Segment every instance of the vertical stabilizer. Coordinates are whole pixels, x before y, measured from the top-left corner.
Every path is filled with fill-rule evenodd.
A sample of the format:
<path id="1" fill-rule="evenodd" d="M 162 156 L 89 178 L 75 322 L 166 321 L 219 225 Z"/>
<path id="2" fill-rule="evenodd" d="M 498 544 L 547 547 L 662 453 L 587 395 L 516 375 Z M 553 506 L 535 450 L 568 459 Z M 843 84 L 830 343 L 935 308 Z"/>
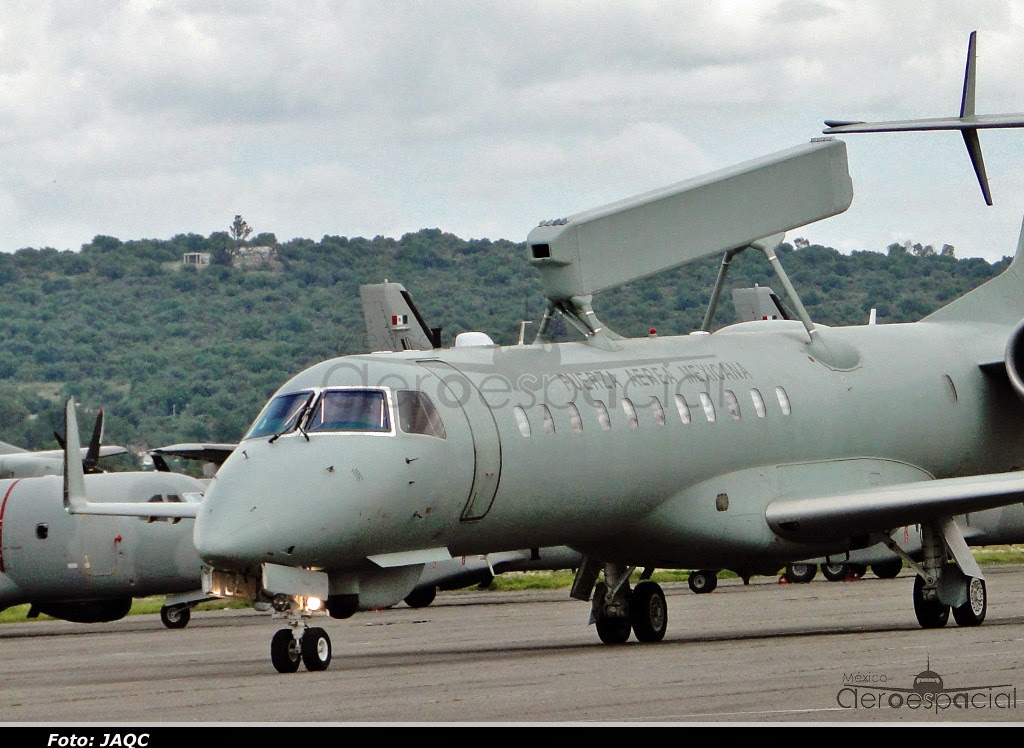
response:
<path id="1" fill-rule="evenodd" d="M 440 347 L 440 328 L 429 328 L 413 302 L 411 296 L 401 284 L 386 281 L 380 284 L 367 284 L 359 287 L 367 333 L 366 346 L 370 351 L 390 350 L 394 351 L 411 350 L 428 350 Z"/>
<path id="2" fill-rule="evenodd" d="M 1016 325 L 1024 316 L 1024 221 L 1022 227 L 1015 255 L 1010 265 L 1004 272 L 924 318 L 929 321 L 956 321 L 989 322 Z"/>
<path id="3" fill-rule="evenodd" d="M 74 400 L 70 399 L 66 402 L 65 413 L 64 486 L 63 491 L 64 505 L 66 510 L 73 511 L 86 501 L 84 473 L 81 457 L 81 449 Z"/>

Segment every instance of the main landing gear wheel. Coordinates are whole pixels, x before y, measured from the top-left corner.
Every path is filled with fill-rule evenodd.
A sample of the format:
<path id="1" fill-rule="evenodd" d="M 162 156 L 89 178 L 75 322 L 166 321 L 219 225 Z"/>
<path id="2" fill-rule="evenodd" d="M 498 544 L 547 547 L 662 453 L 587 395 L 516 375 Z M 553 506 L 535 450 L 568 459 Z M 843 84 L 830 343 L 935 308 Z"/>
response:
<path id="1" fill-rule="evenodd" d="M 161 620 L 164 626 L 170 629 L 178 629 L 185 628 L 190 621 L 190 607 L 187 605 L 179 605 L 177 606 L 163 606 L 160 611 Z"/>
<path id="2" fill-rule="evenodd" d="M 957 624 L 961 626 L 979 626 L 983 621 L 987 611 L 987 593 L 985 580 L 972 577 L 968 584 L 968 600 L 962 605 L 951 610 Z"/>
<path id="3" fill-rule="evenodd" d="M 821 569 L 823 576 L 829 581 L 842 581 L 846 579 L 848 571 L 847 563 L 838 563 L 836 564 L 822 564 Z"/>
<path id="4" fill-rule="evenodd" d="M 632 629 L 632 624 L 629 617 L 619 616 L 608 616 L 603 614 L 604 600 L 608 589 L 604 582 L 598 582 L 595 586 L 593 596 L 594 601 L 601 604 L 595 606 L 595 613 L 599 608 L 602 612 L 598 614 L 595 623 L 599 637 L 604 644 L 624 644 L 628 639 Z"/>
<path id="5" fill-rule="evenodd" d="M 630 616 L 632 629 L 638 641 L 643 642 L 658 642 L 664 638 L 667 627 L 667 607 L 664 593 L 658 584 L 650 581 L 645 581 L 638 584 L 633 591 L 630 606 Z"/>
<path id="6" fill-rule="evenodd" d="M 623 644 L 628 640 L 631 630 L 631 622 L 629 618 L 608 617 L 604 617 L 597 620 L 596 627 L 601 641 L 606 644 Z"/>
<path id="7" fill-rule="evenodd" d="M 321 628 L 313 627 L 306 630 L 302 636 L 301 645 L 301 657 L 308 671 L 322 671 L 327 669 L 331 660 L 332 651 L 330 639 L 326 632 Z"/>
<path id="8" fill-rule="evenodd" d="M 429 606 L 435 600 L 437 591 L 435 586 L 425 586 L 427 587 L 416 588 L 405 597 L 404 601 L 409 607 L 418 608 Z"/>
<path id="9" fill-rule="evenodd" d="M 875 563 L 871 564 L 871 570 L 878 578 L 885 579 L 892 579 L 898 576 L 903 567 L 903 560 L 898 557 L 891 560 L 879 563 Z"/>
<path id="10" fill-rule="evenodd" d="M 950 612 L 950 606 L 942 603 L 937 599 L 931 600 L 926 600 L 923 595 L 924 580 L 920 576 L 916 576 L 914 585 L 913 598 L 915 613 L 921 627 L 926 628 L 941 628 L 946 625 Z M 969 599 L 967 605 L 971 604 Z"/>
<path id="11" fill-rule="evenodd" d="M 786 567 L 785 575 L 789 582 L 794 583 L 808 583 L 812 581 L 816 575 L 817 571 L 817 566 L 812 563 L 796 563 L 791 564 Z"/>
<path id="12" fill-rule="evenodd" d="M 691 572 L 688 578 L 688 585 L 692 592 L 698 594 L 711 593 L 717 586 L 717 575 L 715 571 L 709 570 L 699 570 Z"/>
<path id="13" fill-rule="evenodd" d="M 281 673 L 292 673 L 297 671 L 302 658 L 302 649 L 300 641 L 295 638 L 291 629 L 279 629 L 273 637 L 271 644 L 271 660 L 276 670 Z"/>

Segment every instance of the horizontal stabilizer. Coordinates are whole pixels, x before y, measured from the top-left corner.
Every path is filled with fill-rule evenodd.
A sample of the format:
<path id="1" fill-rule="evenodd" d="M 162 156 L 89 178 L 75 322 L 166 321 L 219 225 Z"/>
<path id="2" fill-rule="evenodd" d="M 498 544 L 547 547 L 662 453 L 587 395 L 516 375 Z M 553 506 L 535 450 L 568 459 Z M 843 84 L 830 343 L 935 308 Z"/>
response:
<path id="1" fill-rule="evenodd" d="M 1024 471 L 904 483 L 842 494 L 815 497 L 775 500 L 766 508 L 766 519 L 773 531 L 782 537 L 799 542 L 828 542 L 877 531 L 886 532 L 894 528 L 1008 505 L 1024 501 Z"/>
<path id="2" fill-rule="evenodd" d="M 830 139 L 817 139 L 803 145 L 555 221 L 547 221 L 528 233 L 529 262 L 541 273 L 545 296 L 555 302 L 585 296 L 705 257 L 748 246 L 755 241 L 841 213 L 851 205 L 853 194 L 844 142 Z"/>
<path id="3" fill-rule="evenodd" d="M 139 517 L 146 518 L 195 518 L 199 512 L 200 503 L 184 502 L 90 502 L 86 501 L 73 506 L 70 513 L 83 515 Z"/>
<path id="4" fill-rule="evenodd" d="M 1024 128 L 1024 113 L 988 115 L 975 115 L 976 61 L 976 32 L 970 32 L 969 43 L 959 117 L 946 117 L 873 122 L 826 120 L 823 133 L 833 135 L 838 134 L 960 130 L 986 204 L 993 205 L 978 133 L 980 129 Z"/>
<path id="5" fill-rule="evenodd" d="M 888 121 L 868 122 L 837 123 L 833 121 L 826 121 L 827 126 L 822 132 L 826 134 L 873 133 L 886 132 L 998 129 L 1024 127 L 1024 113 L 1018 114 L 980 115 L 963 118 L 957 117 L 949 117 Z"/>

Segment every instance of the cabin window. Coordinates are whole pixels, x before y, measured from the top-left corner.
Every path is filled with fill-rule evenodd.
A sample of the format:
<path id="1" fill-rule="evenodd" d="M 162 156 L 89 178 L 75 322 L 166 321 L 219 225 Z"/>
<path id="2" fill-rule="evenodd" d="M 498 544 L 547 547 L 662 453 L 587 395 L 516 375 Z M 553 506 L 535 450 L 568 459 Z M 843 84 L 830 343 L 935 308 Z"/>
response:
<path id="1" fill-rule="evenodd" d="M 627 422 L 630 428 L 634 429 L 638 427 L 638 421 L 637 412 L 631 400 L 623 398 L 621 402 L 622 408 L 627 420 Z"/>
<path id="2" fill-rule="evenodd" d="M 684 397 L 680 394 L 675 394 L 675 400 L 676 406 L 681 422 L 688 425 L 691 422 L 690 409 Z"/>
<path id="3" fill-rule="evenodd" d="M 715 422 L 716 418 L 716 413 L 713 401 L 708 393 L 701 392 L 699 396 L 706 418 L 708 422 Z"/>
<path id="4" fill-rule="evenodd" d="M 778 401 L 784 415 L 791 415 L 791 406 L 788 394 L 786 392 L 783 387 L 779 386 L 775 388 Z"/>
<path id="5" fill-rule="evenodd" d="M 513 411 L 520 432 L 523 437 L 529 437 L 531 434 L 531 429 L 528 417 L 524 409 L 520 406 L 514 406 Z"/>
<path id="6" fill-rule="evenodd" d="M 726 390 L 724 393 L 724 400 L 729 413 L 733 420 L 740 420 L 741 416 L 740 408 L 738 400 L 734 392 L 730 390 Z"/>
<path id="7" fill-rule="evenodd" d="M 599 424 L 603 430 L 608 431 L 611 427 L 610 416 L 606 406 L 601 400 L 594 400 L 594 406 Z"/>
<path id="8" fill-rule="evenodd" d="M 555 424 L 550 410 L 547 406 L 543 404 L 539 406 L 542 415 L 543 423 L 543 429 L 545 433 L 555 433 Z"/>
<path id="9" fill-rule="evenodd" d="M 759 418 L 764 418 L 766 415 L 766 408 L 764 400 L 758 389 L 751 389 L 751 397 L 756 413 Z"/>
<path id="10" fill-rule="evenodd" d="M 661 404 L 660 400 L 655 396 L 651 397 L 650 405 L 654 421 L 658 425 L 663 427 L 666 423 L 666 417 L 664 409 Z"/>
<path id="11" fill-rule="evenodd" d="M 582 433 L 583 429 L 582 419 L 578 409 L 574 403 L 568 403 L 567 408 L 569 416 L 570 425 L 574 433 Z"/>
<path id="12" fill-rule="evenodd" d="M 295 428 L 296 424 L 308 405 L 313 396 L 313 392 L 308 390 L 299 392 L 275 396 L 265 407 L 243 439 L 248 439 L 285 433 Z"/>
<path id="13" fill-rule="evenodd" d="M 387 432 L 391 431 L 387 399 L 383 390 L 342 389 L 324 391 L 312 407 L 305 426 L 307 432 L 329 432 L 344 431 L 367 432 Z"/>
<path id="14" fill-rule="evenodd" d="M 445 429 L 439 414 L 429 397 L 423 392 L 412 390 L 399 390 L 396 396 L 400 426 L 403 432 L 411 434 L 420 434 L 445 439 L 446 435 Z"/>

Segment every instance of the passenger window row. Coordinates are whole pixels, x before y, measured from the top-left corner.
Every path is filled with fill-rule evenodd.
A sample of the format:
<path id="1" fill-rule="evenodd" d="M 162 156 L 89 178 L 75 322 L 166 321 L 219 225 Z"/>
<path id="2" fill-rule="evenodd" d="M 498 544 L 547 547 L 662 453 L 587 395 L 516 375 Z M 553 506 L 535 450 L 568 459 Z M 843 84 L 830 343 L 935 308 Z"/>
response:
<path id="1" fill-rule="evenodd" d="M 601 430 L 608 431 L 612 429 L 611 418 L 608 408 L 602 400 L 595 400 L 585 407 L 593 410 L 595 419 Z M 725 389 L 722 400 L 725 411 L 732 420 L 739 421 L 742 417 L 742 410 L 739 398 L 734 391 Z M 650 411 L 650 419 L 656 426 L 665 426 L 668 420 L 664 406 L 658 396 L 651 396 L 645 407 Z M 623 398 L 620 403 L 627 427 L 634 430 L 640 427 L 640 415 L 636 406 L 629 398 Z M 714 400 L 708 393 L 702 392 L 698 395 L 699 409 L 708 423 L 717 421 L 718 415 Z M 572 433 L 583 433 L 584 421 L 579 408 L 575 403 L 569 402 L 564 407 Z M 536 408 L 542 433 L 556 433 L 556 423 L 548 405 L 541 404 Z M 532 436 L 532 427 L 530 417 L 525 408 L 517 405 L 512 409 L 520 434 L 525 437 Z M 681 423 L 690 424 L 693 419 L 691 405 L 682 394 L 675 394 L 674 399 L 675 410 Z M 758 418 L 765 418 L 767 414 L 766 402 L 759 389 L 753 388 L 749 393 L 754 414 Z M 783 387 L 777 386 L 775 393 L 781 413 L 786 416 L 791 415 L 792 410 L 789 396 Z"/>

